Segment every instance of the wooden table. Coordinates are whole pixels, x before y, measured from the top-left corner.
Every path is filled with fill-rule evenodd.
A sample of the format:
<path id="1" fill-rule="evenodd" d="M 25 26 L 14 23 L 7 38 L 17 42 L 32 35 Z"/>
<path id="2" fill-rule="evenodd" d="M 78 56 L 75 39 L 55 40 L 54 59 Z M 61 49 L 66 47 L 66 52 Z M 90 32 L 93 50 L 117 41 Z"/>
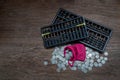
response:
<path id="1" fill-rule="evenodd" d="M 0 80 L 120 80 L 120 61 L 120 30 L 120 1 L 118 0 L 10 0 L 0 0 Z M 51 24 L 52 21 L 57 11 L 60 7 L 64 8 L 71 11 L 75 13 L 86 17 L 92 20 L 100 23 L 113 29 L 113 33 L 109 43 L 108 42 L 107 49 L 106 49 L 109 53 L 109 59 L 105 65 L 103 67 L 99 68 L 95 68 L 91 71 L 86 74 L 80 71 L 72 71 L 68 69 L 68 70 L 61 72 L 60 73 L 56 72 L 56 65 L 49 64 L 48 66 L 44 66 L 43 63 L 44 60 L 50 60 L 53 49 L 44 49 L 42 39 L 40 35 L 40 28 L 47 25 Z"/>

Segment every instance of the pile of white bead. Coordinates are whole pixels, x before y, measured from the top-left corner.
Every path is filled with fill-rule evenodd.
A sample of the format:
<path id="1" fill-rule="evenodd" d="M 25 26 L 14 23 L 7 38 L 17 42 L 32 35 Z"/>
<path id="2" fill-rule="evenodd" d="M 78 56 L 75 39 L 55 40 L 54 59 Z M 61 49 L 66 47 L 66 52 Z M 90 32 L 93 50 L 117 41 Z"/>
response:
<path id="1" fill-rule="evenodd" d="M 56 47 L 52 54 L 51 62 L 52 64 L 56 64 L 58 68 L 57 67 L 57 72 L 60 72 L 62 69 L 63 71 L 67 69 L 67 65 L 71 70 L 78 70 L 76 69 L 83 71 L 81 72 L 87 73 L 87 72 L 92 70 L 94 66 L 95 67 L 102 67 L 103 63 L 104 65 L 108 59 L 108 57 L 107 59 L 108 53 L 106 52 L 104 52 L 104 55 L 99 53 L 95 51 L 90 48 L 86 47 L 86 58 L 84 62 L 82 61 L 75 61 L 74 65 L 72 66 L 74 67 L 69 67 L 68 62 L 68 61 L 72 55 L 72 52 L 67 50 L 66 51 L 66 56 L 65 58 L 63 52 L 65 47 L 66 46 L 61 46 L 63 47 Z"/>

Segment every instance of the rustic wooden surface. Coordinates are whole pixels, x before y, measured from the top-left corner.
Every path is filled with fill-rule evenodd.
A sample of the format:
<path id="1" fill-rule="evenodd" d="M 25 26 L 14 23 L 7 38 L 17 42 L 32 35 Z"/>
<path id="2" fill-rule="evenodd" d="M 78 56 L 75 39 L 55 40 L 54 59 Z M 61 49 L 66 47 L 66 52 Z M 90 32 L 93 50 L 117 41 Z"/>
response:
<path id="1" fill-rule="evenodd" d="M 120 80 L 120 51 L 120 0 L 0 0 L 0 80 Z M 55 15 L 57 11 L 60 7 L 64 8 L 73 12 L 77 14 L 79 14 L 88 18 L 105 25 L 113 29 L 113 32 L 112 37 L 108 45 L 107 46 L 107 50 L 109 53 L 109 59 L 108 61 L 103 67 L 99 68 L 95 68 L 91 71 L 86 74 L 85 74 L 80 71 L 75 71 L 67 70 L 63 72 L 59 73 L 56 72 L 56 66 L 54 65 L 49 64 L 48 66 L 43 66 L 43 61 L 47 59 L 48 61 L 51 57 L 51 54 L 53 50 L 54 49 L 44 49 L 42 40 L 40 34 L 40 28 L 46 25 L 50 24 Z"/>

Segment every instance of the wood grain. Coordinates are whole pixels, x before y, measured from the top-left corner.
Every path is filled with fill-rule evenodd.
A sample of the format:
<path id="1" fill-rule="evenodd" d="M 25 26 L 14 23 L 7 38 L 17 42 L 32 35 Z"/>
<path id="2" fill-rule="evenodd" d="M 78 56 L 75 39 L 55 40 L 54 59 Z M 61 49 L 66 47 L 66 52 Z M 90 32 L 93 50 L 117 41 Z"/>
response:
<path id="1" fill-rule="evenodd" d="M 0 0 L 0 80 L 120 80 L 120 67 L 120 51 L 120 0 L 10 0 Z M 44 66 L 43 63 L 44 59 L 50 60 L 53 49 L 44 49 L 42 39 L 40 35 L 40 28 L 46 25 L 49 25 L 53 19 L 59 7 L 61 7 L 71 11 L 75 13 L 86 17 L 92 20 L 100 23 L 113 29 L 113 33 L 109 43 L 107 46 L 107 50 L 109 53 L 109 59 L 108 61 L 103 67 L 99 68 L 95 68 L 91 71 L 86 74 L 85 74 L 80 71 L 75 71 L 67 70 L 63 72 L 59 73 L 56 72 L 56 66 L 54 65 L 49 64 L 48 66 Z"/>

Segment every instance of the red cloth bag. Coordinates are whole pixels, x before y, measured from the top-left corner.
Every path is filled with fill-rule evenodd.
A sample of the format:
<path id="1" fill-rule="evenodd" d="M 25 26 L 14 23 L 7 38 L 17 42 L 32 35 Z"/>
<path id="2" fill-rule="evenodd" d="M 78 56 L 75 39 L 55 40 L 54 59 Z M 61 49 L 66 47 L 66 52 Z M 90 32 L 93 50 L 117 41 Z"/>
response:
<path id="1" fill-rule="evenodd" d="M 72 56 L 68 62 L 68 64 L 72 67 L 74 63 L 76 60 L 83 61 L 85 60 L 86 56 L 86 49 L 84 45 L 82 44 L 73 44 L 75 45 L 67 46 L 64 48 L 64 58 L 66 54 L 66 50 L 68 50 L 72 51 Z M 71 62 L 73 63 L 70 63 Z"/>

